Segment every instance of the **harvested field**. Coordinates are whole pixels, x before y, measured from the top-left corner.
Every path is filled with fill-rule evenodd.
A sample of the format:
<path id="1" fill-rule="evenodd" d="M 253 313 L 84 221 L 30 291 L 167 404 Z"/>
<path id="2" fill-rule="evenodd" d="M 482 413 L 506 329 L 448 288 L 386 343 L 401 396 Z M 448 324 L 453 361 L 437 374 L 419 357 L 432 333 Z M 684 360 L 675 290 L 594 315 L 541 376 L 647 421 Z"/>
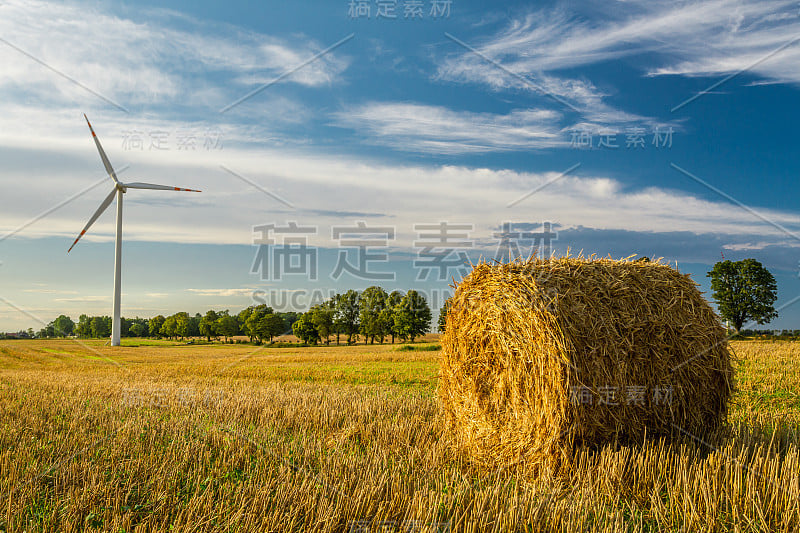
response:
<path id="1" fill-rule="evenodd" d="M 443 440 L 436 393 L 439 351 L 397 351 L 395 346 L 253 350 L 242 346 L 140 346 L 113 350 L 93 341 L 84 346 L 68 341 L 2 341 L 0 349 L 0 529 L 6 531 L 336 531 L 390 531 L 389 523 L 419 526 L 421 531 L 498 531 L 796 531 L 800 526 L 798 427 L 800 423 L 800 345 L 793 343 L 734 342 L 740 391 L 732 398 L 729 418 L 733 426 L 729 438 L 714 449 L 688 436 L 671 443 L 652 442 L 643 447 L 580 449 L 568 477 L 525 480 L 503 470 L 485 472 L 461 461 Z"/>

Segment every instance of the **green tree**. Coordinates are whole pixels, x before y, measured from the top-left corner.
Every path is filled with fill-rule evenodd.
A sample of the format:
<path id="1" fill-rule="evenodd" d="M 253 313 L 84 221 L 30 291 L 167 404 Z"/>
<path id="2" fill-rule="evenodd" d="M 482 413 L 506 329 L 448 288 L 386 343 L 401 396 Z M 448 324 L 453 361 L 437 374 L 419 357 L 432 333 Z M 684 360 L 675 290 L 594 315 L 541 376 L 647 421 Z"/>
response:
<path id="1" fill-rule="evenodd" d="M 162 337 L 161 329 L 165 321 L 165 317 L 162 315 L 157 315 L 149 320 L 148 324 L 149 334 L 152 337 Z"/>
<path id="2" fill-rule="evenodd" d="M 75 328 L 75 332 L 78 336 L 82 338 L 91 336 L 91 321 L 90 317 L 85 314 L 80 314 L 79 321 Z"/>
<path id="3" fill-rule="evenodd" d="M 251 306 L 244 309 L 237 314 L 237 319 L 239 326 L 239 330 L 243 333 L 249 337 L 250 342 L 254 342 L 255 338 L 250 329 L 247 325 L 247 321 L 254 309 L 254 306 Z"/>
<path id="4" fill-rule="evenodd" d="M 216 337 L 218 334 L 217 328 L 218 324 L 219 315 L 215 310 L 210 310 L 200 319 L 198 327 L 200 334 L 207 337 L 207 341 L 210 341 L 212 336 Z"/>
<path id="5" fill-rule="evenodd" d="M 314 324 L 310 313 L 307 312 L 303 314 L 293 323 L 292 328 L 294 335 L 307 344 L 316 344 L 319 339 L 319 333 Z"/>
<path id="6" fill-rule="evenodd" d="M 385 320 L 385 315 L 382 313 L 385 308 L 387 303 L 388 295 L 384 289 L 378 286 L 371 286 L 364 290 L 359 296 L 359 326 L 361 334 L 373 344 L 377 337 L 380 343 L 383 343 L 384 338 L 389 332 L 388 324 Z"/>
<path id="7" fill-rule="evenodd" d="M 110 317 L 101 317 L 92 317 L 91 322 L 91 333 L 92 337 L 97 338 L 104 338 L 109 336 L 111 330 Z"/>
<path id="8" fill-rule="evenodd" d="M 53 321 L 49 323 L 37 333 L 38 338 L 51 338 L 56 336 L 55 330 Z"/>
<path id="9" fill-rule="evenodd" d="M 336 313 L 335 302 L 332 300 L 327 300 L 321 304 L 313 307 L 309 310 L 310 318 L 317 330 L 320 338 L 328 345 L 330 344 L 330 337 L 335 331 L 335 321 Z"/>
<path id="10" fill-rule="evenodd" d="M 439 312 L 438 323 L 438 329 L 437 327 L 439 333 L 444 333 L 446 328 L 446 321 L 450 306 L 451 302 L 450 298 L 446 299 Z"/>
<path id="11" fill-rule="evenodd" d="M 340 338 L 343 333 L 343 329 L 342 322 L 339 317 L 338 303 L 342 295 L 338 293 L 332 297 L 324 302 L 322 303 L 327 303 L 333 310 L 333 322 L 332 331 L 336 337 L 336 345 L 339 346 L 340 344 Z"/>
<path id="12" fill-rule="evenodd" d="M 137 337 L 143 337 L 147 335 L 148 331 L 148 327 L 144 324 L 138 321 L 130 324 L 129 331 L 131 335 Z"/>
<path id="13" fill-rule="evenodd" d="M 336 324 L 342 333 L 348 335 L 348 344 L 352 344 L 356 341 L 359 330 L 359 293 L 352 289 L 336 297 L 336 312 L 337 310 Z"/>
<path id="14" fill-rule="evenodd" d="M 395 339 L 400 335 L 395 324 L 395 314 L 403 298 L 403 294 L 398 291 L 393 291 L 387 296 L 386 304 L 382 313 L 382 321 L 386 324 L 387 330 L 387 334 L 391 336 L 391 341 L 394 345 Z"/>
<path id="15" fill-rule="evenodd" d="M 292 326 L 295 321 L 299 318 L 302 313 L 294 312 L 287 312 L 277 313 L 283 319 L 285 327 L 283 334 L 290 333 L 292 332 Z"/>
<path id="16" fill-rule="evenodd" d="M 171 339 L 177 336 L 177 319 L 175 315 L 173 315 L 166 318 L 165 319 L 159 331 L 160 335 Z"/>
<path id="17" fill-rule="evenodd" d="M 734 262 L 727 260 L 716 263 L 711 271 L 707 275 L 711 280 L 712 295 L 717 304 L 721 316 L 731 322 L 738 333 L 746 321 L 752 320 L 759 324 L 763 324 L 778 316 L 773 305 L 777 298 L 777 286 L 774 276 L 758 261 L 752 258 Z"/>
<path id="18" fill-rule="evenodd" d="M 135 337 L 147 337 L 149 329 L 148 325 L 148 321 L 149 320 L 137 317 L 136 318 L 127 320 L 128 324 L 127 335 Z"/>
<path id="19" fill-rule="evenodd" d="M 274 313 L 273 309 L 265 304 L 260 304 L 260 305 L 249 308 L 250 310 L 245 322 L 245 330 L 249 337 L 259 343 L 269 336 L 265 334 L 269 331 L 264 329 L 263 330 L 262 321 L 267 315 Z"/>
<path id="20" fill-rule="evenodd" d="M 54 320 L 53 324 L 54 330 L 54 334 L 57 336 L 64 337 L 72 335 L 75 325 L 71 318 L 65 315 L 61 315 Z"/>
<path id="21" fill-rule="evenodd" d="M 236 317 L 230 316 L 227 310 L 220 314 L 217 320 L 216 330 L 218 334 L 225 336 L 227 340 L 239 333 L 239 323 Z"/>
<path id="22" fill-rule="evenodd" d="M 175 330 L 176 335 L 180 337 L 185 338 L 190 335 L 190 316 L 185 312 L 179 312 L 174 315 L 176 321 Z"/>
<path id="23" fill-rule="evenodd" d="M 285 325 L 282 317 L 278 314 L 271 312 L 272 313 L 267 313 L 259 320 L 257 325 L 259 337 L 268 341 L 271 342 L 273 338 L 284 333 L 285 329 Z"/>
<path id="24" fill-rule="evenodd" d="M 199 324 L 202 317 L 201 313 L 197 313 L 193 316 L 189 316 L 187 313 L 188 319 L 187 337 L 196 337 L 200 336 Z"/>
<path id="25" fill-rule="evenodd" d="M 396 329 L 402 339 L 410 339 L 412 343 L 417 336 L 423 335 L 430 330 L 431 316 L 431 311 L 424 297 L 414 290 L 410 290 L 402 299 L 396 310 L 394 319 Z"/>

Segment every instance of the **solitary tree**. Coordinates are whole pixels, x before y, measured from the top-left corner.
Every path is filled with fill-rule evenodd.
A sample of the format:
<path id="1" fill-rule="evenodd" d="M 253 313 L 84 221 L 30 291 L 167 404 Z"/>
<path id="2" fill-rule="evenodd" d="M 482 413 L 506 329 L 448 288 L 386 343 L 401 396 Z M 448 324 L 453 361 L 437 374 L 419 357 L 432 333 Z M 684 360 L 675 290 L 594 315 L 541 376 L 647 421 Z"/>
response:
<path id="1" fill-rule="evenodd" d="M 397 308 L 395 314 L 395 326 L 401 338 L 408 338 L 413 342 L 416 337 L 424 334 L 430 329 L 431 315 L 430 309 L 424 297 L 414 290 L 410 290 L 403 298 Z"/>
<path id="2" fill-rule="evenodd" d="M 716 302 L 721 316 L 726 319 L 731 321 L 738 333 L 747 320 L 752 320 L 759 324 L 763 324 L 778 316 L 773 305 L 777 297 L 777 286 L 774 276 L 754 258 L 735 262 L 727 260 L 716 263 L 713 269 L 707 275 L 711 280 L 712 295 Z"/>

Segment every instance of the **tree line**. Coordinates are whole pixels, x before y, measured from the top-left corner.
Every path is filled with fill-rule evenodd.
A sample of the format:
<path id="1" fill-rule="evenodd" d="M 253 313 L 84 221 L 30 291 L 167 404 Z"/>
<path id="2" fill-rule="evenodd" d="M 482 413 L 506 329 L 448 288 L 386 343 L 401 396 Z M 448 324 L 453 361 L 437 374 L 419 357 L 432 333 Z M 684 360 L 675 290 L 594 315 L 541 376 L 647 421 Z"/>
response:
<path id="1" fill-rule="evenodd" d="M 338 294 L 303 313 L 293 325 L 292 329 L 295 336 L 308 344 L 316 344 L 320 342 L 329 344 L 334 336 L 338 345 L 344 336 L 348 344 L 353 344 L 361 336 L 372 345 L 377 340 L 380 344 L 390 337 L 393 344 L 396 339 L 412 341 L 430 331 L 432 314 L 427 302 L 423 295 L 412 289 L 404 294 L 398 291 L 387 293 L 382 287 L 372 286 L 361 292 L 350 290 L 342 294 Z"/>
<path id="2" fill-rule="evenodd" d="M 432 314 L 426 299 L 414 289 L 403 294 L 399 290 L 388 293 L 381 287 L 373 286 L 362 291 L 350 290 L 332 297 L 304 313 L 290 312 L 276 312 L 265 304 L 250 306 L 233 315 L 227 310 L 221 311 L 209 310 L 204 315 L 181 312 L 168 316 L 160 315 L 150 318 L 121 318 L 121 336 L 178 339 L 205 337 L 209 341 L 223 339 L 229 343 L 234 336 L 245 335 L 255 344 L 270 342 L 276 337 L 291 333 L 307 344 L 330 343 L 333 337 L 338 345 L 344 337 L 348 344 L 353 344 L 363 337 L 365 341 L 382 343 L 387 339 L 414 340 L 430 331 Z M 90 316 L 83 313 L 76 324 L 69 316 L 61 315 L 39 331 L 36 337 L 43 338 L 76 336 L 80 338 L 107 338 L 111 335 L 112 319 L 108 316 Z"/>
<path id="3" fill-rule="evenodd" d="M 353 290 L 338 294 L 303 313 L 288 312 L 279 314 L 265 304 L 249 307 L 232 316 L 228 310 L 218 312 L 211 309 L 204 315 L 182 312 L 166 317 L 161 315 L 148 319 L 122 319 L 122 337 L 183 338 L 205 336 L 207 340 L 247 335 L 253 343 L 271 342 L 277 336 L 292 332 L 306 344 L 327 343 L 335 336 L 337 344 L 344 335 L 350 345 L 362 336 L 371 343 L 383 341 L 387 338 L 412 341 L 430 330 L 431 312 L 424 297 L 413 289 L 404 294 L 398 291 L 388 293 L 379 286 L 372 286 L 361 292 Z M 706 275 L 711 279 L 712 297 L 717 303 L 719 315 L 740 335 L 763 334 L 760 330 L 742 329 L 747 321 L 761 325 L 769 322 L 779 314 L 773 305 L 777 299 L 777 284 L 772 274 L 757 260 L 751 258 L 740 261 L 722 260 Z M 111 317 L 81 315 L 77 324 L 64 314 L 35 334 L 31 329 L 13 334 L 0 334 L 0 338 L 64 337 L 69 336 L 104 338 L 111 334 Z M 444 332 L 449 300 L 443 304 L 439 314 L 438 331 Z M 784 336 L 798 332 L 785 330 Z"/>
<path id="4" fill-rule="evenodd" d="M 199 312 L 193 316 L 186 312 L 179 312 L 169 316 L 158 315 L 149 319 L 139 317 L 131 319 L 121 318 L 121 337 L 141 337 L 179 339 L 194 337 L 206 337 L 208 341 L 223 338 L 229 340 L 236 335 L 248 335 L 253 342 L 271 341 L 274 337 L 291 332 L 291 326 L 300 314 L 293 312 L 280 313 L 265 305 L 249 306 L 234 316 L 227 310 L 221 311 L 209 310 L 202 316 Z M 112 320 L 111 316 L 90 316 L 81 314 L 77 323 L 64 314 L 60 316 L 39 331 L 36 337 L 42 338 L 76 336 L 80 338 L 105 338 L 111 335 Z"/>

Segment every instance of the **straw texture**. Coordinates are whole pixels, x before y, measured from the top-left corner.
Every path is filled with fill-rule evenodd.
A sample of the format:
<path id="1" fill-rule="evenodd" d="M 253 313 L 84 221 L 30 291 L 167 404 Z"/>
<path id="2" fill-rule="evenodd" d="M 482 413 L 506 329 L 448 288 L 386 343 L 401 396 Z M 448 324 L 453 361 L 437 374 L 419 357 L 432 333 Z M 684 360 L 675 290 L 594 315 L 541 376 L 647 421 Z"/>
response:
<path id="1" fill-rule="evenodd" d="M 659 262 L 567 257 L 521 261 L 504 264 L 479 263 L 457 287 L 451 302 L 442 339 L 442 359 L 438 393 L 449 436 L 473 461 L 489 466 L 522 465 L 527 469 L 568 464 L 576 445 L 598 446 L 610 442 L 635 443 L 654 436 L 692 435 L 699 439 L 726 421 L 727 403 L 733 388 L 733 373 L 724 328 L 689 276 Z"/>

